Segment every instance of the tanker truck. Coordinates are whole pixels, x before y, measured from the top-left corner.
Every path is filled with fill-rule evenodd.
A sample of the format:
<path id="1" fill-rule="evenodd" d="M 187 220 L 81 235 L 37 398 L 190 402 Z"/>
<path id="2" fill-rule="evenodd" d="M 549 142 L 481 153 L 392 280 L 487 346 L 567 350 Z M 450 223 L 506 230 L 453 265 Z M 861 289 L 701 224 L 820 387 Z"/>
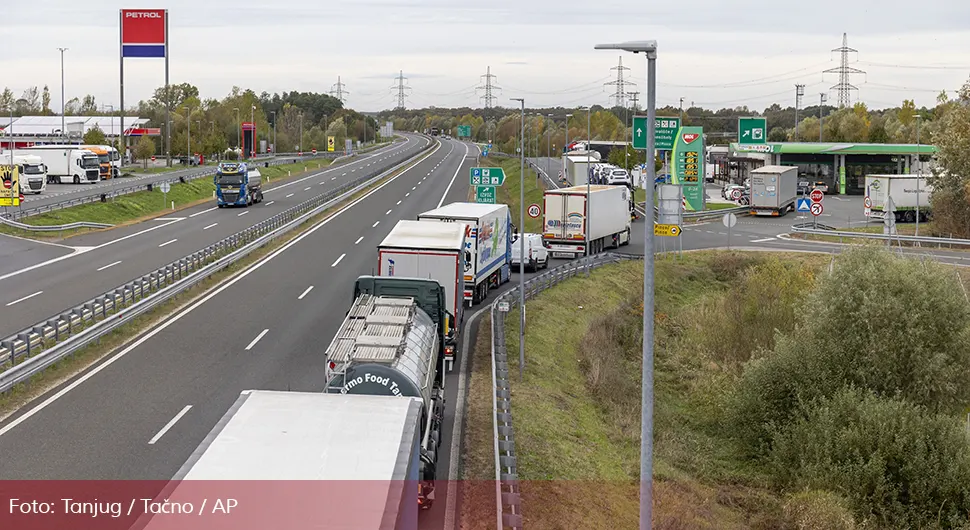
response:
<path id="1" fill-rule="evenodd" d="M 230 162 L 219 163 L 214 179 L 218 207 L 235 206 L 248 206 L 262 201 L 263 197 L 261 185 L 261 175 L 255 167 L 249 168 L 246 163 Z"/>

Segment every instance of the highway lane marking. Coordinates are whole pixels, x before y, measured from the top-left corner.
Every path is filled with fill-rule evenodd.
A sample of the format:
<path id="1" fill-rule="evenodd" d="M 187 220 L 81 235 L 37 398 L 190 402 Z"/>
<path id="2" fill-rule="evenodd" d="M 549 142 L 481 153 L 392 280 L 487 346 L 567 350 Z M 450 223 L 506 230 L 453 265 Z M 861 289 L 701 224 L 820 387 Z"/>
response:
<path id="1" fill-rule="evenodd" d="M 385 215 L 389 215 L 392 211 L 390 208 L 385 214 Z"/>
<path id="2" fill-rule="evenodd" d="M 314 287 L 314 286 L 310 285 L 298 298 L 298 300 L 302 300 Z"/>
<path id="3" fill-rule="evenodd" d="M 416 190 L 416 186 L 414 186 L 413 188 L 412 186 L 412 191 Z"/>
<path id="4" fill-rule="evenodd" d="M 462 164 L 460 162 L 456 171 L 443 194 L 441 199 L 439 202 L 437 207 L 440 208 L 448 194 L 456 179 L 461 170 Z M 467 158 L 469 154 L 469 147 L 466 143 L 466 149 L 465 158 Z"/>
<path id="5" fill-rule="evenodd" d="M 187 405 L 160 430 L 148 443 L 149 445 L 153 445 L 169 430 L 193 407 L 191 405 Z"/>
<path id="6" fill-rule="evenodd" d="M 166 242 L 159 245 L 157 246 L 160 248 L 168 245 L 177 241 L 179 240 L 177 239 L 173 239 L 171 240 Z"/>
<path id="7" fill-rule="evenodd" d="M 398 201 L 397 201 L 396 205 L 399 205 L 403 202 L 400 200 Z"/>
<path id="8" fill-rule="evenodd" d="M 325 226 L 341 215 L 405 174 L 421 162 L 418 162 L 396 176 L 390 178 L 382 184 L 371 190 L 306 231 L 226 282 L 188 307 L 149 331 L 113 356 L 82 375 L 35 407 L 22 414 L 0 428 L 0 437 L 43 410 L 126 355 L 157 335 L 202 305 L 242 280 L 287 250 Z M 433 155 L 440 148 L 439 144 L 424 159 Z"/>
<path id="9" fill-rule="evenodd" d="M 333 182 L 336 178 L 337 177 L 332 177 L 331 179 Z M 323 184 L 322 182 L 321 184 Z"/>
<path id="10" fill-rule="evenodd" d="M 12 306 L 16 304 L 37 296 L 43 293 L 45 291 L 39 291 L 32 294 L 8 303 L 5 305 L 8 307 Z"/>
<path id="11" fill-rule="evenodd" d="M 214 227 L 218 225 L 218 223 L 213 223 L 203 228 L 203 230 L 207 230 L 210 228 Z"/>
<path id="12" fill-rule="evenodd" d="M 237 217 L 239 217 L 245 215 L 249 213 L 248 209 L 247 211 L 242 212 L 237 215 Z"/>
<path id="13" fill-rule="evenodd" d="M 119 260 L 104 266 L 97 269 L 95 270 L 99 272 L 114 266 L 121 263 L 123 261 Z"/>
<path id="14" fill-rule="evenodd" d="M 752 240 L 751 243 L 761 243 L 774 241 L 777 239 L 775 238 L 766 238 L 764 239 Z"/>
<path id="15" fill-rule="evenodd" d="M 346 172 L 341 175 L 341 176 L 345 176 L 348 174 Z"/>
<path id="16" fill-rule="evenodd" d="M 381 221 L 376 221 L 372 226 L 372 228 L 376 228 L 376 227 L 379 223 Z"/>
<path id="17" fill-rule="evenodd" d="M 271 205 L 275 203 L 275 201 L 270 201 L 266 203 L 266 207 L 267 206 Z"/>
<path id="18" fill-rule="evenodd" d="M 303 190 L 305 191 L 309 191 L 311 188 L 312 187 L 307 187 Z"/>
<path id="19" fill-rule="evenodd" d="M 344 252 L 331 266 L 332 267 L 336 267 L 342 260 L 346 255 Z"/>
<path id="20" fill-rule="evenodd" d="M 284 198 L 288 198 L 293 196 L 294 194 L 293 193 L 286 195 L 286 197 Z"/>
<path id="21" fill-rule="evenodd" d="M 159 221 L 180 221 L 185 219 L 187 219 L 183 217 L 173 218 L 169 218 L 159 217 L 152 220 Z"/>
<path id="22" fill-rule="evenodd" d="M 214 207 L 196 213 L 194 214 L 189 215 L 189 219 L 205 213 L 218 209 L 218 207 Z"/>
<path id="23" fill-rule="evenodd" d="M 410 193 L 411 192 L 406 193 L 405 197 L 407 197 L 411 194 Z"/>
<path id="24" fill-rule="evenodd" d="M 359 244 L 363 239 L 363 236 L 361 236 L 355 241 L 355 245 Z"/>
<path id="25" fill-rule="evenodd" d="M 268 332 L 269 330 L 268 329 L 264 329 L 261 333 L 258 334 L 248 346 L 246 346 L 245 350 L 248 351 L 252 349 Z"/>

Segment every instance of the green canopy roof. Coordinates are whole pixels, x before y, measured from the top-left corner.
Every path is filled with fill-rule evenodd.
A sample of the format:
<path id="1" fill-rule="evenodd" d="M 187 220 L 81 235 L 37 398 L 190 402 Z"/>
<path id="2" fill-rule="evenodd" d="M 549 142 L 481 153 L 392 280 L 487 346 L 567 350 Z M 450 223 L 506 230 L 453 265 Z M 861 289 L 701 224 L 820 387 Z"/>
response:
<path id="1" fill-rule="evenodd" d="M 789 143 L 769 143 L 762 145 L 746 145 L 742 146 L 736 143 L 731 143 L 729 147 L 730 154 L 745 153 L 798 154 L 824 154 L 893 155 L 934 154 L 938 151 L 934 145 L 900 144 L 846 143 Z"/>

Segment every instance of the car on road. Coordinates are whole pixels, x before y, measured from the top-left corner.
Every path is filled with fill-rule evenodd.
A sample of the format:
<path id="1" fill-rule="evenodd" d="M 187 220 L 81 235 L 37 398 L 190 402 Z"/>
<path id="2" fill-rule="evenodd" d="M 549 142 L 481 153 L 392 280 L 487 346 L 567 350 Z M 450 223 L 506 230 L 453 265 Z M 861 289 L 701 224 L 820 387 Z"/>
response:
<path id="1" fill-rule="evenodd" d="M 525 270 L 534 272 L 548 267 L 548 263 L 549 251 L 544 245 L 541 234 L 526 233 L 522 235 L 525 239 L 525 253 L 527 257 L 525 263 Z M 521 244 L 518 238 L 521 234 L 515 234 L 513 237 L 511 263 L 511 269 L 513 273 L 518 272 L 521 252 Z"/>
<path id="2" fill-rule="evenodd" d="M 618 168 L 612 168 L 606 175 L 606 184 L 611 185 L 625 185 L 632 188 L 632 181 L 629 174 L 626 170 Z"/>
<path id="3" fill-rule="evenodd" d="M 797 184 L 796 193 L 799 195 L 807 194 L 810 189 L 810 185 L 809 181 L 801 180 Z"/>
<path id="4" fill-rule="evenodd" d="M 814 183 L 813 189 L 817 189 L 823 192 L 824 193 L 828 193 L 829 189 L 829 188 L 828 184 L 823 181 L 818 181 Z"/>

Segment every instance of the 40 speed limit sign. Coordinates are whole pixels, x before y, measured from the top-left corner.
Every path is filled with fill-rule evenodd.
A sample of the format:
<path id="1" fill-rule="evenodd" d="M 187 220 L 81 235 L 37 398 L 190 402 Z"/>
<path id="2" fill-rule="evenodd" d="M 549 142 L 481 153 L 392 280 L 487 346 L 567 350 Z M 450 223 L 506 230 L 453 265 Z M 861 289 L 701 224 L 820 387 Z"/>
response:
<path id="1" fill-rule="evenodd" d="M 527 209 L 528 215 L 532 218 L 538 218 L 541 214 L 541 207 L 537 204 L 531 204 Z"/>

